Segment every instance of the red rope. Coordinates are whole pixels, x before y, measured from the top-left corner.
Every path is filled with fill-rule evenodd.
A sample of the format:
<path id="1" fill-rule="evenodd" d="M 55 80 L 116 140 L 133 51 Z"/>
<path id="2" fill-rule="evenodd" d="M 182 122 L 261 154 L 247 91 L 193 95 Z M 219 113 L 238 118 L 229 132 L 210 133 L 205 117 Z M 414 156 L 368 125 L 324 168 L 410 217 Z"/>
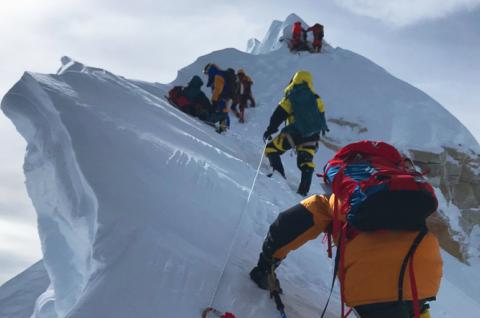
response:
<path id="1" fill-rule="evenodd" d="M 345 318 L 347 318 L 351 313 L 353 309 L 354 308 L 349 308 L 349 309 L 344 317 Z"/>
<path id="2" fill-rule="evenodd" d="M 345 266 L 344 267 L 344 262 L 345 256 L 344 258 L 347 237 L 346 236 L 346 230 L 347 224 L 345 224 L 340 230 L 340 256 L 339 262 L 338 275 L 340 283 L 341 305 L 341 317 L 343 318 L 347 317 L 345 314 L 345 306 L 344 285 L 345 274 L 344 270 Z"/>
<path id="3" fill-rule="evenodd" d="M 416 318 L 420 318 L 420 312 L 418 294 L 416 282 L 415 278 L 413 262 L 414 260 L 414 255 L 413 253 L 410 259 L 409 270 L 409 272 L 411 289 L 412 293 L 412 297 L 414 312 L 414 317 Z"/>

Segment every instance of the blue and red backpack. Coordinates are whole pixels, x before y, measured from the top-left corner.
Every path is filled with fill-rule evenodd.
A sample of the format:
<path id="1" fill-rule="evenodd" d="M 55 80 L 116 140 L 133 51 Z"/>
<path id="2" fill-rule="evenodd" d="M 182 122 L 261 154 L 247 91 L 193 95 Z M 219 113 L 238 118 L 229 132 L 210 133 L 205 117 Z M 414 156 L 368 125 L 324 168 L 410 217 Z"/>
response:
<path id="1" fill-rule="evenodd" d="M 330 185 L 336 197 L 338 204 L 336 213 L 340 213 L 346 216 L 347 223 L 355 230 L 362 231 L 389 230 L 403 230 L 414 231 L 424 227 L 426 218 L 437 209 L 438 204 L 433 187 L 428 182 L 422 173 L 416 171 L 411 160 L 402 156 L 393 146 L 384 142 L 368 141 L 360 141 L 341 148 L 325 166 L 323 175 L 325 184 Z"/>
<path id="2" fill-rule="evenodd" d="M 392 230 L 415 231 L 419 232 L 405 258 L 401 267 L 398 284 L 398 295 L 399 301 L 403 301 L 403 279 L 408 264 L 414 301 L 415 317 L 418 317 L 418 299 L 416 299 L 416 287 L 413 269 L 413 256 L 416 249 L 427 232 L 426 225 L 426 218 L 437 210 L 438 204 L 433 187 L 429 184 L 424 175 L 416 170 L 412 161 L 402 156 L 397 149 L 388 143 L 375 141 L 360 141 L 341 148 L 325 166 L 323 176 L 325 184 L 330 187 L 335 197 L 334 216 L 331 229 L 327 235 L 329 246 L 329 256 L 331 257 L 331 246 L 332 236 L 339 239 L 335 261 L 333 286 L 337 270 L 342 290 L 343 288 L 344 253 L 346 244 L 362 231 Z M 343 295 L 342 291 L 342 317 L 344 317 Z"/>

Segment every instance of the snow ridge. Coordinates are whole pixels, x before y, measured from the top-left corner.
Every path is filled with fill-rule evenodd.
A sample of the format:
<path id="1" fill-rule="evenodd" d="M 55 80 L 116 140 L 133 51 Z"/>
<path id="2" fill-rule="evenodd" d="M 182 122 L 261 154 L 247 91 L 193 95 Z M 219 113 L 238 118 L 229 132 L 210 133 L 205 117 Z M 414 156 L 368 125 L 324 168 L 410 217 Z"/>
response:
<path id="1" fill-rule="evenodd" d="M 75 98 L 74 91 L 64 84 L 51 77 L 25 73 L 19 83 L 10 91 L 2 102 L 2 107 L 8 116 L 15 119 L 17 128 L 27 141 L 28 145 L 24 168 L 27 179 L 27 189 L 38 215 L 38 226 L 44 254 L 44 263 L 56 293 L 63 295 L 56 303 L 57 312 L 62 316 L 71 308 L 83 290 L 90 274 L 95 266 L 92 257 L 94 240 L 97 227 L 96 219 L 97 201 L 94 193 L 86 181 L 78 164 L 67 129 L 63 123 L 59 112 L 55 109 L 54 102 L 41 86 L 43 84 L 50 90 L 63 93 L 66 98 Z"/>
<path id="2" fill-rule="evenodd" d="M 199 58 L 195 62 L 179 71 L 177 79 L 169 86 L 126 79 L 101 69 L 89 67 L 66 57 L 62 58 L 62 66 L 56 75 L 25 74 L 3 99 L 2 108 L 28 142 L 25 170 L 29 194 L 37 210 L 46 266 L 52 285 L 38 300 L 32 318 L 135 317 L 195 317 L 209 301 L 214 290 L 219 290 L 214 306 L 233 311 L 240 317 L 272 317 L 278 315 L 266 292 L 254 287 L 248 276 L 248 271 L 256 261 L 264 235 L 278 213 L 302 199 L 295 193 L 299 178 L 295 157 L 283 156 L 287 178 L 266 178 L 264 161 L 244 219 L 241 218 L 262 153 L 261 135 L 291 76 L 298 70 L 307 70 L 313 73 L 315 87 L 325 102 L 331 132 L 324 140 L 315 159 L 318 171 L 333 153 L 324 144 L 342 145 L 362 139 L 385 140 L 406 151 L 412 149 L 440 151 L 447 146 L 478 154 L 480 147 L 468 131 L 439 104 L 422 92 L 392 76 L 369 60 L 347 50 L 329 47 L 323 54 L 290 54 L 279 40 L 299 18 L 293 15 L 284 22 L 274 22 L 261 44 L 252 45 L 256 55 L 232 49 L 220 50 Z M 204 65 L 213 62 L 223 67 L 243 68 L 255 81 L 254 92 L 259 107 L 247 110 L 247 125 L 241 125 L 232 119 L 232 129 L 225 135 L 218 135 L 211 128 L 171 107 L 163 97 L 171 85 L 184 85 L 193 75 L 202 74 Z M 329 291 L 332 263 L 327 258 L 319 239 L 290 255 L 279 269 L 288 313 L 296 317 L 317 316 Z M 442 299 L 432 313 L 437 317 L 452 317 L 459 311 L 446 299 Z M 453 271 L 446 271 L 451 279 L 442 293 L 459 295 Z M 222 281 L 215 285 L 229 253 L 226 245 L 234 247 Z M 469 299 L 465 303 L 465 312 L 478 310 L 479 304 Z M 314 182 L 310 193 L 322 193 L 320 182 Z M 337 289 L 334 296 L 331 317 L 337 314 Z M 448 260 L 449 269 L 456 266 L 455 260 Z M 233 242 L 233 232 L 238 228 L 238 238 Z"/>

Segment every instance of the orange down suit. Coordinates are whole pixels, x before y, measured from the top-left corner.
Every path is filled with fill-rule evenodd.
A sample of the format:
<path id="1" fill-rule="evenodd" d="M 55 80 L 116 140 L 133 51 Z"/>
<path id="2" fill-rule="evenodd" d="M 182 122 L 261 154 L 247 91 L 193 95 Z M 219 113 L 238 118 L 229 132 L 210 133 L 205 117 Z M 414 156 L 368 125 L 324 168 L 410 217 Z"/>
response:
<path id="1" fill-rule="evenodd" d="M 346 304 L 351 307 L 368 304 L 398 301 L 398 285 L 399 274 L 403 260 L 418 233 L 419 232 L 395 231 L 384 230 L 372 232 L 361 232 L 346 243 L 344 258 L 344 281 L 343 290 Z M 283 223 L 289 223 L 279 231 L 278 226 L 282 218 L 280 213 L 278 220 L 270 228 L 269 236 L 279 236 L 283 235 L 289 239 L 282 241 L 282 246 L 276 246 L 270 249 L 270 256 L 280 260 L 285 258 L 289 252 L 301 246 L 306 242 L 315 238 L 329 227 L 333 219 L 334 194 L 329 197 L 324 195 L 314 195 L 302 201 L 290 210 L 298 209 L 297 217 L 303 213 L 306 218 L 312 220 L 307 222 L 298 222 L 305 230 L 292 230 L 295 234 L 282 233 L 295 226 L 291 219 Z M 435 236 L 429 232 L 422 240 L 414 255 L 414 270 L 419 299 L 429 299 L 435 297 L 438 291 L 442 274 L 442 262 L 439 244 Z M 403 289 L 405 300 L 412 300 L 408 270 L 405 276 Z"/>

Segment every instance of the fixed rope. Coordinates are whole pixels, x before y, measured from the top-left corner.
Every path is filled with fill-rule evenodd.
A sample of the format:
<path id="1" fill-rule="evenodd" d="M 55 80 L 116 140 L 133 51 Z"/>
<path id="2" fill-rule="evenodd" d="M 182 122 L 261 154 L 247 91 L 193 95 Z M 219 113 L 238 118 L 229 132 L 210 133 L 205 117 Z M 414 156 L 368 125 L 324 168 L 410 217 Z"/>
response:
<path id="1" fill-rule="evenodd" d="M 257 168 L 256 173 L 251 186 L 249 193 L 239 220 L 235 230 L 235 233 L 230 245 L 222 270 L 216 285 L 211 299 L 208 306 L 211 307 L 216 298 L 218 291 L 220 285 L 222 281 L 229 261 L 233 250 L 234 244 L 236 242 L 237 238 L 243 218 L 247 210 L 248 205 L 259 173 L 267 143 L 266 142 L 261 154 L 261 158 Z"/>

